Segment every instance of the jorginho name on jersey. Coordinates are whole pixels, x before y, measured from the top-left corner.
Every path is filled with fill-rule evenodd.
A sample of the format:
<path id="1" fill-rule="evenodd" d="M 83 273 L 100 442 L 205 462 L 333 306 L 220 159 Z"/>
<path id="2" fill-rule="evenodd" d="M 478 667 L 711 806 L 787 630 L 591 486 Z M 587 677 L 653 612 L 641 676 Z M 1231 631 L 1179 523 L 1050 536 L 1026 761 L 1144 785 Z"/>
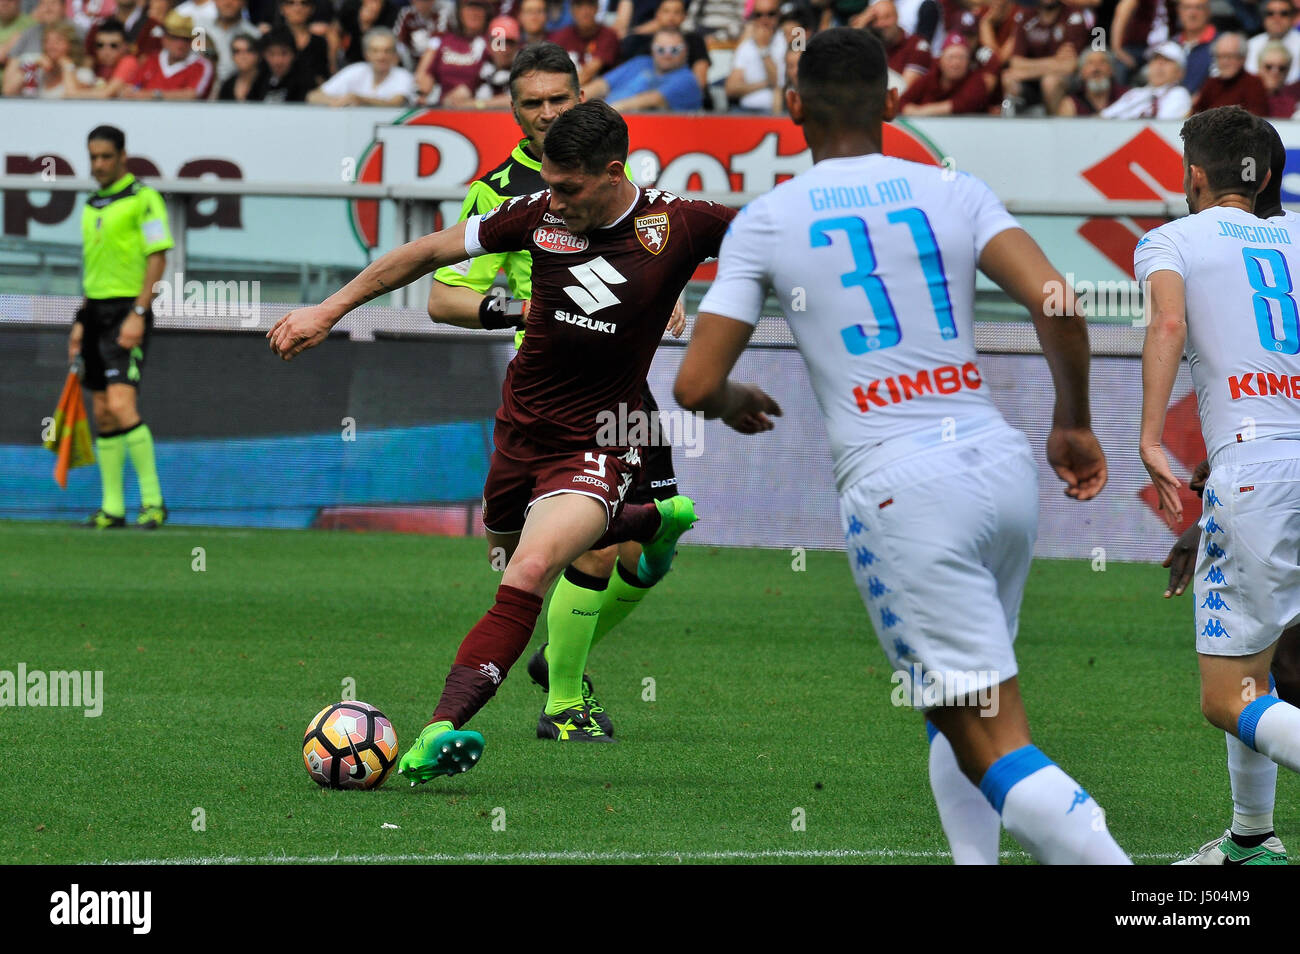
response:
<path id="1" fill-rule="evenodd" d="M 774 288 L 806 364 L 828 427 L 838 487 L 842 490 L 866 473 L 941 441 L 953 429 L 963 437 L 986 427 L 1006 426 L 981 379 L 973 339 L 975 272 L 982 249 L 997 233 L 1019 226 L 985 184 L 971 176 L 882 155 L 826 159 L 748 205 L 734 221 L 721 247 L 718 277 L 698 309 L 747 322 L 755 321 L 768 286 Z M 808 276 L 838 272 L 839 280 L 808 285 Z"/>
<path id="2" fill-rule="evenodd" d="M 1214 207 L 1149 231 L 1139 242 L 1134 254 L 1135 276 L 1144 284 L 1154 273 L 1167 269 L 1180 275 L 1185 283 L 1187 319 L 1186 353 L 1197 398 L 1204 438 L 1211 461 L 1219 450 L 1241 442 L 1283 439 L 1300 441 L 1300 309 L 1297 305 L 1295 280 L 1300 274 L 1300 226 L 1292 213 L 1265 220 L 1241 209 Z M 1279 457 L 1300 456 L 1300 442 L 1293 451 L 1280 451 Z"/>

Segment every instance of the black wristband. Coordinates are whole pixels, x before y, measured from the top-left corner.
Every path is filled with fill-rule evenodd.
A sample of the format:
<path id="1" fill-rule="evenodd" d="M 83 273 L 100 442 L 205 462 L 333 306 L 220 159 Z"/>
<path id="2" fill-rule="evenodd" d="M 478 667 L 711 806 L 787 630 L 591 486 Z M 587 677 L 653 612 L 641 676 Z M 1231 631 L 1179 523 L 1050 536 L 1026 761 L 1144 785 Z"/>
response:
<path id="1" fill-rule="evenodd" d="M 510 297 L 500 289 L 494 289 L 482 298 L 479 308 L 479 318 L 481 326 L 485 329 L 519 328 L 524 326 L 524 302 Z"/>

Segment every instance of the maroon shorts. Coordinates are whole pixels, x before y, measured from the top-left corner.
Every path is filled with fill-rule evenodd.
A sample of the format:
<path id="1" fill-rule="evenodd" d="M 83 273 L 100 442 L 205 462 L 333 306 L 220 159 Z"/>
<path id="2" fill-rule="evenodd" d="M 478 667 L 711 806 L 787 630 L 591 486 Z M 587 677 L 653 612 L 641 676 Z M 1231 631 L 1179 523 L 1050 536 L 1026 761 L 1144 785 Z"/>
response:
<path id="1" fill-rule="evenodd" d="M 592 497 L 602 503 L 606 510 L 606 528 L 620 509 L 626 495 L 641 473 L 640 449 L 607 447 L 585 451 L 555 451 L 532 444 L 498 420 L 496 438 L 483 493 L 483 522 L 486 529 L 499 535 L 522 531 L 528 510 L 537 500 L 562 493 L 577 493 Z"/>

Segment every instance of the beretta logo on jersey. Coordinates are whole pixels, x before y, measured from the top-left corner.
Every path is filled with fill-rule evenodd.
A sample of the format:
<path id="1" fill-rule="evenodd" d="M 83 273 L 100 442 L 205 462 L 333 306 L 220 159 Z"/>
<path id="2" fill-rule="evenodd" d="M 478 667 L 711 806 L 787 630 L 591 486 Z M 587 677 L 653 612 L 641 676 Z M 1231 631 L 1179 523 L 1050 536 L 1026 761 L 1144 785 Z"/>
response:
<path id="1" fill-rule="evenodd" d="M 533 234 L 533 241 L 539 248 L 556 253 L 574 253 L 586 250 L 589 245 L 588 237 L 581 235 L 576 235 L 564 228 L 548 227 L 543 226 L 536 229 Z"/>
<path id="2" fill-rule="evenodd" d="M 635 229 L 639 241 L 647 250 L 656 255 L 660 253 L 665 246 L 669 235 L 669 220 L 666 212 L 635 217 L 634 223 Z"/>

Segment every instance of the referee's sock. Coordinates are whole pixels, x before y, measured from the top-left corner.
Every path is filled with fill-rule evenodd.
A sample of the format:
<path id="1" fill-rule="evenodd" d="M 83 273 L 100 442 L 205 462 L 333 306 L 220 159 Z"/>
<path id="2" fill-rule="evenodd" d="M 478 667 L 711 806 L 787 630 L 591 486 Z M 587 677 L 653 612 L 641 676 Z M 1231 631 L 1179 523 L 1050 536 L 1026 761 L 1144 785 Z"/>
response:
<path id="1" fill-rule="evenodd" d="M 123 432 L 123 437 L 139 482 L 142 508 L 162 507 L 163 501 L 156 465 L 153 439 L 149 426 L 141 420 L 137 425 Z"/>
<path id="2" fill-rule="evenodd" d="M 114 431 L 100 434 L 95 441 L 101 479 L 102 494 L 101 509 L 104 513 L 114 517 L 125 517 L 124 482 L 124 472 L 127 453 L 127 440 L 125 431 Z"/>
<path id="3" fill-rule="evenodd" d="M 654 584 L 646 584 L 640 581 L 635 570 L 628 571 L 619 559 L 615 565 L 615 571 L 610 577 L 601 602 L 594 632 L 590 640 L 593 648 L 612 628 L 623 620 L 639 605 Z"/>

